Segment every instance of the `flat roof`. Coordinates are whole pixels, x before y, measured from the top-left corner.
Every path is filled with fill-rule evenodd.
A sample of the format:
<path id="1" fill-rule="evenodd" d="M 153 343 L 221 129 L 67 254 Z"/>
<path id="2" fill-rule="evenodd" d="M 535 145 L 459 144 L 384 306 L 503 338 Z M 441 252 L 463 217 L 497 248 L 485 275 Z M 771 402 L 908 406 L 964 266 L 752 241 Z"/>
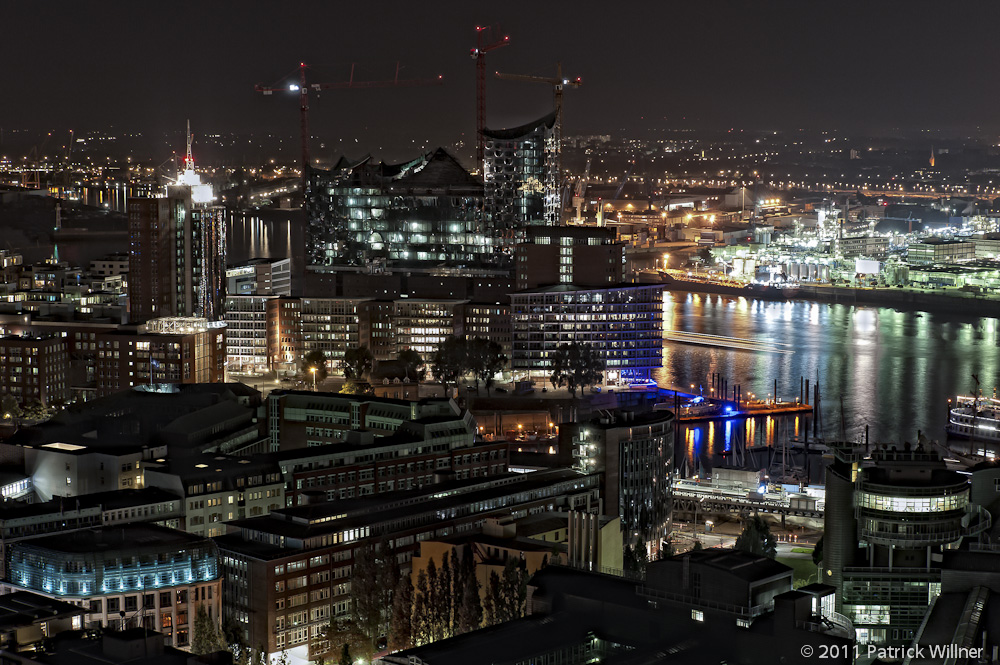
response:
<path id="1" fill-rule="evenodd" d="M 211 543 L 209 539 L 174 529 L 143 523 L 135 523 L 124 525 L 83 529 L 21 541 L 11 546 L 22 547 L 29 547 L 65 553 L 96 553 L 112 550 L 131 551 L 137 555 L 148 547 L 161 548 L 165 546 L 181 547 L 201 543 Z"/>

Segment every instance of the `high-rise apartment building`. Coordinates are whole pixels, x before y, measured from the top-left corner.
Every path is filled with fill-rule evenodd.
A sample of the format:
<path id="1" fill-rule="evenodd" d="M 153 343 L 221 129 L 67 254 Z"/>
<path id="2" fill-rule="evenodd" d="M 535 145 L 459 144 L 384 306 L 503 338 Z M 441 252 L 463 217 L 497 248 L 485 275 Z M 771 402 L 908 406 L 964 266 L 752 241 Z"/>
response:
<path id="1" fill-rule="evenodd" d="M 192 198 L 192 186 L 170 186 L 162 196 L 129 199 L 128 218 L 130 244 L 129 263 L 129 304 L 131 321 L 142 321 L 165 316 L 194 316 L 215 320 L 221 318 L 225 284 L 226 231 L 225 226 L 225 210 L 220 207 L 196 205 Z"/>
<path id="2" fill-rule="evenodd" d="M 506 129 L 484 129 L 484 169 L 486 208 L 487 218 L 494 229 L 511 238 L 516 231 L 530 225 L 556 225 L 560 223 L 561 207 L 558 166 L 558 145 L 555 131 L 556 113 L 554 112 L 541 119 L 518 127 Z"/>

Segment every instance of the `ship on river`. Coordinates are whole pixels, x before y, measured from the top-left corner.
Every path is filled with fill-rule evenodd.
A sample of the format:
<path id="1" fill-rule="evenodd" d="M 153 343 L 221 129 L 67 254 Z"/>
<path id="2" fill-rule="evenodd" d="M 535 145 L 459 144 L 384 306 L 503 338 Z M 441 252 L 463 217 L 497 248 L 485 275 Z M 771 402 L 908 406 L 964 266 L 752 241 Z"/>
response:
<path id="1" fill-rule="evenodd" d="M 946 429 L 950 437 L 975 440 L 981 442 L 1000 444 L 1000 399 L 970 396 L 957 396 L 954 406 L 950 409 L 948 422 Z"/>
<path id="2" fill-rule="evenodd" d="M 675 290 L 749 297 L 770 300 L 788 300 L 798 295 L 799 287 L 790 284 L 749 282 L 744 282 L 730 278 L 685 274 L 675 271 L 670 273 L 660 272 L 660 280 L 671 290 Z"/>

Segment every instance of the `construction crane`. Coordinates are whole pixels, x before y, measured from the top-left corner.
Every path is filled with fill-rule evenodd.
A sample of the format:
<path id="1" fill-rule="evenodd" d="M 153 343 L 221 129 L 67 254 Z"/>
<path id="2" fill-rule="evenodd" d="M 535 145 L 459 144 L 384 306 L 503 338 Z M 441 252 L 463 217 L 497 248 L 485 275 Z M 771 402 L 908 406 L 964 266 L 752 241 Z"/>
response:
<path id="1" fill-rule="evenodd" d="M 435 84 L 440 84 L 444 78 L 440 75 L 435 79 L 399 79 L 400 67 L 397 62 L 394 79 L 380 80 L 358 81 L 354 79 L 355 66 L 352 62 L 350 78 L 346 81 L 323 83 L 308 83 L 306 73 L 309 68 L 303 61 L 298 68 L 298 82 L 291 82 L 280 85 L 256 85 L 254 90 L 265 95 L 270 95 L 276 92 L 295 92 L 299 93 L 300 113 L 302 187 L 303 196 L 305 196 L 309 165 L 310 163 L 308 117 L 310 90 L 317 92 L 327 89 L 373 88 L 388 87 L 406 87 Z M 292 73 L 282 78 L 287 81 Z"/>
<path id="2" fill-rule="evenodd" d="M 589 175 L 591 166 L 591 157 L 588 156 L 584 173 L 582 177 L 576 183 L 573 194 L 573 203 L 576 209 L 576 220 L 578 223 L 582 221 L 582 209 L 589 179 Z"/>
<path id="3" fill-rule="evenodd" d="M 579 88 L 582 84 L 582 78 L 578 77 L 571 79 L 563 77 L 561 62 L 557 64 L 556 77 L 546 77 L 495 72 L 495 77 L 504 80 L 527 82 L 544 83 L 552 86 L 554 97 L 554 107 L 556 114 L 555 133 L 558 149 L 561 153 L 561 146 L 563 115 L 563 92 L 566 87 Z"/>
<path id="4" fill-rule="evenodd" d="M 476 26 L 477 38 L 477 46 L 471 50 L 471 56 L 476 62 L 477 123 L 476 128 L 477 152 L 477 161 L 479 168 L 483 169 L 484 159 L 484 145 L 483 132 L 485 120 L 485 91 L 486 53 L 509 44 L 509 36 L 505 35 L 492 41 L 493 31 L 491 27 Z M 500 31 L 498 27 L 496 31 L 499 36 Z"/>
<path id="5" fill-rule="evenodd" d="M 561 61 L 557 66 L 556 77 L 545 77 L 495 72 L 497 78 L 504 80 L 550 84 L 553 89 L 555 113 L 556 117 L 553 130 L 553 140 L 555 148 L 554 157 L 554 163 L 551 170 L 548 185 L 553 190 L 559 189 L 562 177 L 561 162 L 562 131 L 563 115 L 563 91 L 567 86 L 576 88 L 582 86 L 582 79 L 578 77 L 574 79 L 564 78 L 562 74 Z"/>

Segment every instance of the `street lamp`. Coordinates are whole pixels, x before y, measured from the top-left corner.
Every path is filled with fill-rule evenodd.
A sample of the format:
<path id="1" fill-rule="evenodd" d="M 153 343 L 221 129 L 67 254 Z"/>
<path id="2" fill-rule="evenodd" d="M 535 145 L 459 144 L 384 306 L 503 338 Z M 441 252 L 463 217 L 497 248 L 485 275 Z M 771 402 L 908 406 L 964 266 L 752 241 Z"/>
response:
<path id="1" fill-rule="evenodd" d="M 310 372 L 312 373 L 313 379 L 313 383 L 314 391 L 315 393 L 317 389 L 316 380 L 317 369 L 315 366 L 310 368 Z"/>

